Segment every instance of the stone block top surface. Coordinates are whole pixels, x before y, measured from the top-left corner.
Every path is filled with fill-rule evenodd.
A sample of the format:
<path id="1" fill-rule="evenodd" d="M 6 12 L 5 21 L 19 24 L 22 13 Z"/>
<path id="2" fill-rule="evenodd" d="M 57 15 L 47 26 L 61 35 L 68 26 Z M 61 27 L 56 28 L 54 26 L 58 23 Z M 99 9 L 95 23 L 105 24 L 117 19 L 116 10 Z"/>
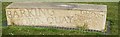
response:
<path id="1" fill-rule="evenodd" d="M 60 3 L 46 2 L 15 2 L 11 4 L 6 8 L 49 8 L 62 9 L 73 9 L 84 10 L 88 10 L 101 11 L 107 11 L 107 6 L 105 5 L 101 5 L 87 4 L 78 4 L 68 3 L 70 4 L 66 3 Z"/>

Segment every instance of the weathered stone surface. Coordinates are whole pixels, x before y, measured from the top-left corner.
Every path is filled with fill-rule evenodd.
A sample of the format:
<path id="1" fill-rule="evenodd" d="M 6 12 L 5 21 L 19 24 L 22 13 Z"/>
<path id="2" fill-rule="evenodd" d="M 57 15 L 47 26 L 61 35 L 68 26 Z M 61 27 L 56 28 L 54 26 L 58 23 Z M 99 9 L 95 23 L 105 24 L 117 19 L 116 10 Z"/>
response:
<path id="1" fill-rule="evenodd" d="M 91 5 L 87 4 L 73 4 L 57 3 L 38 3 L 30 2 L 26 2 L 22 3 L 24 2 L 21 2 L 17 3 L 13 3 L 9 5 L 6 9 L 6 13 L 8 24 L 9 25 L 14 25 L 12 24 L 16 25 L 20 25 L 35 26 L 52 26 L 63 27 L 74 28 L 78 28 L 83 27 L 87 29 L 97 30 L 101 31 L 105 29 L 106 16 L 107 12 L 107 7 L 104 5 L 93 5 L 89 4 Z"/>

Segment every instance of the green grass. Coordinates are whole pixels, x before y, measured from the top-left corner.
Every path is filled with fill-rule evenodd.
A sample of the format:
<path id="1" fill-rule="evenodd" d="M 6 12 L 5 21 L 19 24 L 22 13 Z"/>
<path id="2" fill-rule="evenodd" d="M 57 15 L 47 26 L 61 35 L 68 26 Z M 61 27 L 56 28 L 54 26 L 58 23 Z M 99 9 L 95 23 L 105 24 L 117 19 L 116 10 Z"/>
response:
<path id="1" fill-rule="evenodd" d="M 2 8 L 1 7 L 0 10 L 0 37 L 2 34 L 2 19 L 1 21 L 2 18 L 2 14 L 1 16 L 2 12 Z M 2 3 L 0 1 L 0 8 L 2 5 Z"/>
<path id="2" fill-rule="evenodd" d="M 45 28 L 37 28 L 33 27 L 21 26 L 3 26 L 3 32 L 2 30 L 3 33 L 1 34 L 6 35 L 102 35 L 102 33 L 96 32 L 84 32 L 80 30 L 63 30 L 59 29 Z M 117 17 L 118 13 L 118 3 L 116 2 L 80 2 L 83 4 L 92 4 L 103 5 L 107 5 L 108 12 L 107 13 L 107 20 L 110 20 L 111 22 L 111 26 L 110 24 L 111 28 L 110 31 L 111 29 L 111 33 L 109 34 L 113 35 L 117 35 L 118 33 L 118 22 L 117 24 L 118 20 L 118 15 Z M 3 18 L 2 16 L 3 21 L 6 21 L 5 11 L 5 7 L 11 3 L 12 2 L 5 2 L 1 3 L 4 5 L 2 5 L 3 7 L 2 12 L 3 10 Z M 75 3 L 74 1 L 73 3 Z M 78 3 L 79 3 L 79 2 L 78 1 Z"/>
<path id="3" fill-rule="evenodd" d="M 7 31 L 3 31 L 3 34 L 8 35 L 94 35 L 101 34 L 102 36 L 102 33 L 98 32 L 84 32 L 80 30 L 67 30 L 63 29 L 65 30 L 61 29 L 57 29 L 53 28 L 55 29 L 51 28 L 43 28 L 37 27 L 33 27 L 19 26 L 7 26 L 9 27 L 5 27 L 2 29 Z"/>

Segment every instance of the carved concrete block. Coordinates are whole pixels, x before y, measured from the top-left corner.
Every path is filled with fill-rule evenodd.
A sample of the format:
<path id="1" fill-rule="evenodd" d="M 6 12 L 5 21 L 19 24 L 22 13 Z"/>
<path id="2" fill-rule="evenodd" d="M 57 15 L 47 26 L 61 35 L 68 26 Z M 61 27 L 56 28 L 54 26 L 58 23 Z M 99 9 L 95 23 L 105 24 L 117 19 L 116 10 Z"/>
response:
<path id="1" fill-rule="evenodd" d="M 48 26 L 59 27 L 74 28 L 82 28 L 80 27 L 87 29 L 97 30 L 101 31 L 105 29 L 106 16 L 107 12 L 107 6 L 105 5 L 101 5 L 85 4 L 81 4 L 65 3 L 47 3 L 31 2 L 16 2 L 18 3 L 13 3 L 9 5 L 6 9 L 6 13 L 8 25 L 19 25 L 34 26 Z"/>

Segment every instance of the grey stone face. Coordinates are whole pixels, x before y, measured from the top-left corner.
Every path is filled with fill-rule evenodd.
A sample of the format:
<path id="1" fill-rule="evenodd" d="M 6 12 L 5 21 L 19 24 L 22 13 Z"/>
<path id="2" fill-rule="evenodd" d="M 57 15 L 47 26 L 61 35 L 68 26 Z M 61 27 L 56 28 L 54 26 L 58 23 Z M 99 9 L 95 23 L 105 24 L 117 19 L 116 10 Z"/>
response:
<path id="1" fill-rule="evenodd" d="M 59 3 L 36 3 L 26 2 L 22 3 L 24 2 L 20 3 L 20 2 L 18 3 L 13 3 L 9 5 L 6 9 L 6 13 L 8 24 L 9 25 L 14 25 L 12 24 L 19 25 L 34 26 L 51 26 L 60 27 L 75 28 L 79 28 L 84 27 L 86 29 L 98 30 L 101 31 L 105 29 L 106 16 L 107 12 L 107 7 L 104 5 L 97 5 L 81 4 L 73 4 L 69 3 L 71 4 Z"/>

